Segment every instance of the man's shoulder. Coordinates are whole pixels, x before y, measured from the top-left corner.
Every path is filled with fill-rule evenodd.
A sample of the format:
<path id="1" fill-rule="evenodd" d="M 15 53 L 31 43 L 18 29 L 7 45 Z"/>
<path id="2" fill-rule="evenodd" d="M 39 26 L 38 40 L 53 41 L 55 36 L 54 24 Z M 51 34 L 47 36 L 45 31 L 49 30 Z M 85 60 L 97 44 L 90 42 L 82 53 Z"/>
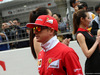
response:
<path id="1" fill-rule="evenodd" d="M 39 53 L 43 53 L 44 52 L 43 49 L 42 50 L 41 49 Z"/>
<path id="2" fill-rule="evenodd" d="M 62 43 L 59 43 L 59 48 L 58 48 L 60 52 L 66 52 L 64 53 L 73 52 L 75 51 L 70 47 L 69 47 L 66 45 Z"/>
<path id="3" fill-rule="evenodd" d="M 38 55 L 38 59 L 40 59 L 43 55 L 44 51 L 42 50 L 41 50 Z"/>
<path id="4" fill-rule="evenodd" d="M 76 55 L 77 57 L 77 54 L 74 50 L 74 49 L 70 47 L 65 45 L 66 44 L 61 44 L 62 46 L 62 48 L 59 48 L 59 52 L 62 53 L 62 54 L 64 58 L 66 55 Z"/>

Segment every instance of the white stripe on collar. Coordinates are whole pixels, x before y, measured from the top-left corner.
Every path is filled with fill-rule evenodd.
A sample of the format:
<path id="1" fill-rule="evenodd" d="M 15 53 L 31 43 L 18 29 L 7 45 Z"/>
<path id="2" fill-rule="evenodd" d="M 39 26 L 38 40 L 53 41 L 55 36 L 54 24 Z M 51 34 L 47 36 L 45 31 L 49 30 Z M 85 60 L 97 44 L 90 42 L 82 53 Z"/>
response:
<path id="1" fill-rule="evenodd" d="M 41 44 L 41 46 L 46 53 L 48 51 L 57 45 L 59 41 L 57 38 L 57 36 L 53 36 L 55 37 L 52 37 L 49 41 L 44 44 Z"/>

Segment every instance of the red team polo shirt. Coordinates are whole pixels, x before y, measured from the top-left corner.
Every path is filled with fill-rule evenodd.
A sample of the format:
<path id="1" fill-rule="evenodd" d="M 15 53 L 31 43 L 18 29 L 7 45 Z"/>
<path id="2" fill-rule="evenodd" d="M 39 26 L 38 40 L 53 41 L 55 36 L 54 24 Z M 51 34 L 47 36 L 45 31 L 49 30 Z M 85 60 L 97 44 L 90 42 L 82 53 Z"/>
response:
<path id="1" fill-rule="evenodd" d="M 48 42 L 44 45 L 41 47 L 43 47 L 43 51 L 42 49 L 38 56 L 38 70 L 40 75 L 83 75 L 81 66 L 79 62 L 79 59 L 77 55 L 73 49 L 59 42 L 57 38 L 55 37 L 57 36 L 54 37 Z"/>

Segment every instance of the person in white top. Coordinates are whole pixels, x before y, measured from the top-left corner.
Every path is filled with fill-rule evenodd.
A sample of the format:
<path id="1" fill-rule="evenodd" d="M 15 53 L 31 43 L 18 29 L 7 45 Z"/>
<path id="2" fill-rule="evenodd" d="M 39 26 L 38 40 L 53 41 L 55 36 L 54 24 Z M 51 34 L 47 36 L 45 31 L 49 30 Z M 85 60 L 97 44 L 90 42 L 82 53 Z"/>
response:
<path id="1" fill-rule="evenodd" d="M 70 12 L 71 11 L 72 16 L 73 18 L 73 14 L 75 11 L 78 4 L 79 6 L 80 2 L 77 0 L 70 0 L 70 11 L 69 11 L 68 7 L 67 10 L 67 12 L 66 12 L 68 20 L 70 20 Z"/>
<path id="2" fill-rule="evenodd" d="M 93 35 L 97 35 L 97 30 L 100 29 L 100 4 L 98 4 L 97 6 L 96 4 L 95 10 L 97 14 L 97 15 L 92 22 L 92 28 L 91 32 Z"/>

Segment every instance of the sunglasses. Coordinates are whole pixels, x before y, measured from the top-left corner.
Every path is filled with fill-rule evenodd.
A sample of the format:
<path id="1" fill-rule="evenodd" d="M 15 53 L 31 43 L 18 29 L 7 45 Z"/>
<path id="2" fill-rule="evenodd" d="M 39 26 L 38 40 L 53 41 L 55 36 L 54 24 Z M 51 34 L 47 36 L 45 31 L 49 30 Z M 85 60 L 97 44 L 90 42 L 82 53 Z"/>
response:
<path id="1" fill-rule="evenodd" d="M 36 26 L 34 27 L 33 28 L 33 33 L 38 32 L 40 32 L 44 29 L 48 29 L 48 27 L 44 26 Z"/>

